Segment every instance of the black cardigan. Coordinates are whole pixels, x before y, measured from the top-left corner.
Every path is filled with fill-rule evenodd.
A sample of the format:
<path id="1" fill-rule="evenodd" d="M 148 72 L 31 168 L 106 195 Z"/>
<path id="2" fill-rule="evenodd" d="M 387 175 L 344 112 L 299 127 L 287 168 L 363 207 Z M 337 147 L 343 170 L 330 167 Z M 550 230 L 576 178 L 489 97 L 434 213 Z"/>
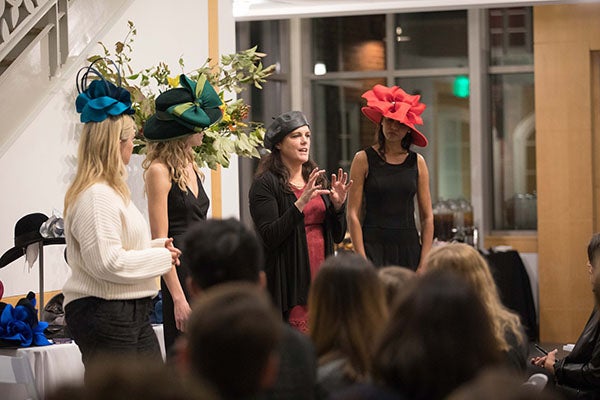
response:
<path id="1" fill-rule="evenodd" d="M 267 287 L 283 316 L 294 306 L 307 304 L 308 292 L 311 280 L 310 268 L 304 221 L 304 214 L 297 209 L 294 204 L 297 199 L 291 191 L 286 191 L 275 175 L 270 172 L 266 172 L 255 179 L 249 193 L 249 203 L 251 215 L 256 229 L 265 249 L 265 270 L 267 278 Z M 340 210 L 336 211 L 328 196 L 322 196 L 326 206 L 326 216 L 323 229 L 325 245 L 325 257 L 333 253 L 333 244 L 341 242 L 346 232 L 345 204 Z"/>

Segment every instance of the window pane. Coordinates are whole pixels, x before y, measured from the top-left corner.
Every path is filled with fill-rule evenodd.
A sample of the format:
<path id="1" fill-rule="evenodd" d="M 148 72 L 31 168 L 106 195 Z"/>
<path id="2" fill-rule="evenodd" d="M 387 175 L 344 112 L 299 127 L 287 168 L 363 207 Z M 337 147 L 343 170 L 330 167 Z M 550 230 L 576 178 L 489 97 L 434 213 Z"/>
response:
<path id="1" fill-rule="evenodd" d="M 380 15 L 360 16 L 325 18 L 317 18 L 312 20 L 313 40 L 313 66 L 320 66 L 322 72 L 384 70 L 386 57 L 385 48 L 385 16 Z"/>
<path id="2" fill-rule="evenodd" d="M 253 86 L 241 93 L 247 104 L 251 105 L 249 117 L 251 121 L 270 123 L 272 118 L 289 109 L 289 86 L 287 80 L 289 69 L 289 58 L 287 41 L 289 28 L 289 21 L 274 20 L 262 21 L 240 22 L 236 23 L 237 45 L 239 51 L 258 45 L 258 51 L 266 54 L 262 61 L 264 66 L 275 65 L 276 69 L 274 74 L 269 77 L 267 82 L 262 85 L 264 89 L 258 89 Z"/>
<path id="3" fill-rule="evenodd" d="M 357 151 L 374 143 L 375 125 L 362 115 L 361 111 L 364 101 L 361 97 L 362 93 L 370 89 L 376 84 L 386 84 L 384 79 L 373 79 L 351 80 L 332 79 L 326 80 L 313 81 L 312 87 L 313 115 L 312 127 L 313 135 L 313 156 L 319 165 L 326 168 L 330 173 L 341 167 L 348 171 L 354 155 Z"/>
<path id="4" fill-rule="evenodd" d="M 470 144 L 469 97 L 457 97 L 454 92 L 455 82 L 463 77 L 446 76 L 442 77 L 413 78 L 409 79 L 403 78 L 397 80 L 397 84 L 410 94 L 421 94 L 421 100 L 428 106 L 422 115 L 424 123 L 420 131 L 428 138 L 429 144 L 426 148 L 414 147 L 416 151 L 423 155 L 427 163 L 430 175 L 430 187 L 433 202 L 442 199 L 471 199 Z"/>
<path id="5" fill-rule="evenodd" d="M 514 74 L 490 75 L 491 95 L 491 118 L 493 141 L 492 139 L 494 187 L 494 229 L 537 230 L 536 168 L 535 155 L 534 78 L 533 74 Z"/>
<path id="6" fill-rule="evenodd" d="M 517 8 L 491 9 L 488 14 L 490 50 L 490 65 L 494 66 L 507 65 L 528 65 L 533 64 L 532 14 L 531 7 L 519 7 Z"/>
<path id="7" fill-rule="evenodd" d="M 400 14 L 396 15 L 395 19 L 394 34 L 396 51 L 395 56 L 395 65 L 396 69 L 419 68 L 464 67 L 468 65 L 467 55 L 468 51 L 467 32 L 467 11 L 460 11 Z"/>

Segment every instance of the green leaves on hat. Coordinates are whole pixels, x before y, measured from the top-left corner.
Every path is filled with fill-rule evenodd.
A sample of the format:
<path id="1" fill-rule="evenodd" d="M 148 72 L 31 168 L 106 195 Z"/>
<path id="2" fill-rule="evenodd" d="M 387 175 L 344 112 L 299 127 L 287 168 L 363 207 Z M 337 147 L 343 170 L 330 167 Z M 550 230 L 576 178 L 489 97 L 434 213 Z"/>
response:
<path id="1" fill-rule="evenodd" d="M 209 82 L 204 74 L 200 74 L 196 83 L 184 74 L 180 74 L 180 85 L 185 88 L 188 89 L 194 99 L 192 102 L 187 102 L 171 106 L 166 111 L 186 123 L 194 127 L 194 131 L 198 132 L 221 120 L 222 114 L 219 108 L 222 104 L 220 97 Z"/>

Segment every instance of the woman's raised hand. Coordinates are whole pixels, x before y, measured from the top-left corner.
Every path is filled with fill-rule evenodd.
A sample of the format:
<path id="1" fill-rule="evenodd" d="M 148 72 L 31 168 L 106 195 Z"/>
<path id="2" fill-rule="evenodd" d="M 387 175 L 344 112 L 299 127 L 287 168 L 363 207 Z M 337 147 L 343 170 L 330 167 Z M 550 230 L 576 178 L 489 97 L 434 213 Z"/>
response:
<path id="1" fill-rule="evenodd" d="M 349 189 L 352 185 L 353 181 L 352 180 L 348 181 L 348 174 L 341 169 L 343 168 L 339 168 L 337 175 L 332 173 L 331 180 L 331 189 L 329 195 L 332 202 L 336 210 L 339 210 L 345 202 Z"/>
<path id="2" fill-rule="evenodd" d="M 302 194 L 295 203 L 296 207 L 301 211 L 303 211 L 303 209 L 313 197 L 325 194 L 329 194 L 331 192 L 327 189 L 323 189 L 321 185 L 316 184 L 318 177 L 326 171 L 316 168 L 310 173 L 308 181 L 306 185 Z"/>

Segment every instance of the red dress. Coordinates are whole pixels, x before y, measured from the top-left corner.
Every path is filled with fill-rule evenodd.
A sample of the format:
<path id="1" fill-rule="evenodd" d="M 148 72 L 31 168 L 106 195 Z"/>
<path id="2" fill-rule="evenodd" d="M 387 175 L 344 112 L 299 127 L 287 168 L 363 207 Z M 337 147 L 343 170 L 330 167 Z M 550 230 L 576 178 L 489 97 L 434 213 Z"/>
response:
<path id="1" fill-rule="evenodd" d="M 323 232 L 323 224 L 325 220 L 326 209 L 323 200 L 320 196 L 314 196 L 308 203 L 303 210 L 310 267 L 311 277 L 311 281 L 314 279 L 321 265 L 325 258 L 325 246 Z M 308 333 L 308 311 L 306 305 L 297 305 L 290 310 L 289 317 L 289 324 L 294 328 L 304 333 Z M 304 189 L 298 189 L 292 186 L 292 189 L 297 198 L 300 197 Z"/>

